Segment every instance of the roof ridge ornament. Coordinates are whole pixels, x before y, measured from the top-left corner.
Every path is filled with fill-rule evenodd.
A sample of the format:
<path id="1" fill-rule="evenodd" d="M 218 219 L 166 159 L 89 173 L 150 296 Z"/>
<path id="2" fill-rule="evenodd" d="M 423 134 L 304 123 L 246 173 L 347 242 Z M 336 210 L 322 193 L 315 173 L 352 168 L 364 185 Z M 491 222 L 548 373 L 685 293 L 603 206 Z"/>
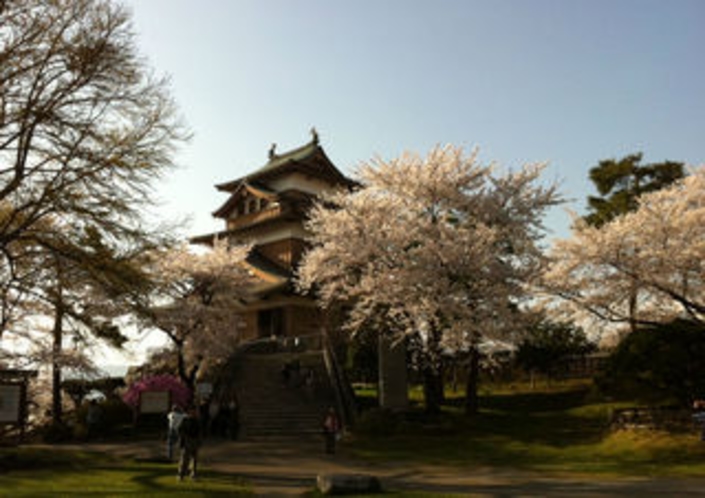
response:
<path id="1" fill-rule="evenodd" d="M 319 135 L 315 127 L 312 127 L 310 131 L 312 136 L 312 142 L 314 145 L 318 145 L 319 143 Z"/>
<path id="2" fill-rule="evenodd" d="M 276 156 L 276 149 L 277 145 L 276 143 L 272 143 L 268 153 L 268 156 L 270 160 L 274 159 Z"/>

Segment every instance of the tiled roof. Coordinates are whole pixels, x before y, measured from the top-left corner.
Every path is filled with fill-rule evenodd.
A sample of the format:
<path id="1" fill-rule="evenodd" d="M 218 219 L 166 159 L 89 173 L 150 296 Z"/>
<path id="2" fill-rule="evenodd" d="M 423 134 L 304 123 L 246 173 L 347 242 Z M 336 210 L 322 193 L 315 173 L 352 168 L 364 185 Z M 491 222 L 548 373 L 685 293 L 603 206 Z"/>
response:
<path id="1" fill-rule="evenodd" d="M 345 184 L 352 184 L 351 180 L 346 177 L 335 167 L 319 144 L 316 136 L 312 141 L 298 148 L 279 154 L 270 151 L 270 160 L 263 166 L 247 176 L 231 181 L 215 185 L 218 190 L 234 193 L 242 183 L 252 184 L 294 169 L 301 170 L 305 168 L 318 174 L 329 176 L 337 182 Z"/>

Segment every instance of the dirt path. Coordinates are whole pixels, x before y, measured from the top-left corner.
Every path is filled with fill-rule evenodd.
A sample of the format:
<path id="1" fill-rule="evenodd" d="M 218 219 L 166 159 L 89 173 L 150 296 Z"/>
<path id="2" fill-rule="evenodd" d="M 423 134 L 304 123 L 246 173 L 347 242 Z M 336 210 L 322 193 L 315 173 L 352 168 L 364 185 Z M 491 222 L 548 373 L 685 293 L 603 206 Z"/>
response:
<path id="1" fill-rule="evenodd" d="M 321 439 L 310 439 L 253 440 L 229 442 L 208 440 L 201 451 L 201 465 L 214 470 L 235 474 L 252 483 L 256 496 L 279 497 L 298 496 L 314 489 L 318 474 L 367 474 L 377 476 L 381 481 L 384 489 L 397 491 L 422 490 L 445 496 L 450 495 L 487 498 L 512 497 L 577 497 L 581 498 L 602 497 L 705 497 L 705 479 L 690 478 L 684 479 L 649 478 L 605 479 L 547 476 L 539 473 L 490 468 L 463 468 L 429 465 L 388 463 L 371 465 L 350 456 L 344 445 L 336 455 L 324 455 Z M 164 445 L 156 442 L 147 444 L 136 443 L 96 445 L 95 449 L 123 455 L 145 458 L 160 456 Z"/>

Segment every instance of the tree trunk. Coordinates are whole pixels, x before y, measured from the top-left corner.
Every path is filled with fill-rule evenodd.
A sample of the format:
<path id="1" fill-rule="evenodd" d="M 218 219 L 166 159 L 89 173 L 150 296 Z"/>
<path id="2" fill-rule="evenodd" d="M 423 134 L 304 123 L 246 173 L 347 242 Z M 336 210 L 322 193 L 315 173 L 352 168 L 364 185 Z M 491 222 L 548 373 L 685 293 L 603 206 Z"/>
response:
<path id="1" fill-rule="evenodd" d="M 193 389 L 192 380 L 190 374 L 187 370 L 186 362 L 184 354 L 184 341 L 180 341 L 174 340 L 175 347 L 175 351 L 177 362 L 177 371 L 179 379 L 184 383 L 184 385 L 192 389 Z"/>
<path id="2" fill-rule="evenodd" d="M 428 414 L 435 415 L 441 413 L 441 404 L 443 400 L 443 385 L 442 372 L 439 371 L 431 367 L 426 367 L 423 372 L 425 409 Z"/>
<path id="3" fill-rule="evenodd" d="M 59 298 L 55 308 L 55 320 L 53 328 L 52 363 L 52 418 L 54 425 L 62 424 L 62 401 L 61 384 L 62 380 L 61 371 L 61 361 L 63 330 L 63 308 Z"/>
<path id="4" fill-rule="evenodd" d="M 408 395 L 406 343 L 402 342 L 395 345 L 392 340 L 381 333 L 378 337 L 378 400 L 381 408 L 397 411 L 404 411 L 408 409 Z"/>
<path id="5" fill-rule="evenodd" d="M 470 351 L 469 362 L 467 376 L 466 388 L 465 411 L 466 415 L 473 415 L 477 414 L 479 407 L 478 393 L 479 371 L 479 351 L 476 345 L 472 345 Z"/>
<path id="6" fill-rule="evenodd" d="M 426 364 L 423 370 L 424 392 L 425 406 L 427 414 L 439 414 L 441 411 L 441 405 L 444 400 L 444 367 L 440 345 L 441 339 L 441 332 L 434 327 L 430 332 Z"/>
<path id="7" fill-rule="evenodd" d="M 196 393 L 196 380 L 203 358 L 200 354 L 197 356 L 190 368 L 187 365 L 184 348 L 185 348 L 185 341 L 183 338 L 179 338 L 175 335 L 169 334 L 170 338 L 174 344 L 177 363 L 177 371 L 179 379 L 183 382 L 185 386 L 189 388 L 191 392 L 191 402 L 195 401 Z"/>
<path id="8" fill-rule="evenodd" d="M 632 283 L 632 287 L 630 291 L 628 306 L 629 306 L 629 318 L 630 332 L 635 333 L 637 329 L 638 325 L 637 314 L 637 309 L 638 289 L 636 283 Z"/>

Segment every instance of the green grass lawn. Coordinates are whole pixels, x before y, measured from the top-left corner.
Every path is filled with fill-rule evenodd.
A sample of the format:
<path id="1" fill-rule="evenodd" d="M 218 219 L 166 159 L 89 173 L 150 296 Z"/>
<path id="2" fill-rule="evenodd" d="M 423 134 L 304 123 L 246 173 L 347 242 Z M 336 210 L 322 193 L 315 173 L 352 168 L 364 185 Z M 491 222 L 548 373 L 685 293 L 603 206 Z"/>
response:
<path id="1" fill-rule="evenodd" d="M 409 461 L 465 467 L 490 466 L 548 472 L 555 474 L 591 474 L 611 476 L 705 476 L 705 442 L 700 441 L 699 432 L 694 426 L 678 433 L 647 430 L 615 431 L 608 426 L 611 409 L 625 404 L 610 403 L 597 399 L 585 383 L 567 383 L 536 391 L 524 389 L 485 390 L 482 396 L 480 413 L 475 418 L 466 418 L 462 412 L 460 399 L 450 395 L 442 417 L 432 424 L 422 419 L 392 423 L 391 429 L 356 437 L 351 447 L 357 456 L 371 461 Z"/>
<path id="2" fill-rule="evenodd" d="M 193 482 L 187 479 L 182 482 L 176 480 L 175 464 L 142 462 L 117 458 L 97 453 L 69 450 L 39 450 L 28 448 L 0 450 L 0 497 L 41 497 L 45 496 L 88 497 L 92 496 L 111 497 L 125 496 L 158 497 L 246 496 L 252 495 L 247 485 L 235 476 L 206 471 L 202 473 L 200 479 Z"/>

